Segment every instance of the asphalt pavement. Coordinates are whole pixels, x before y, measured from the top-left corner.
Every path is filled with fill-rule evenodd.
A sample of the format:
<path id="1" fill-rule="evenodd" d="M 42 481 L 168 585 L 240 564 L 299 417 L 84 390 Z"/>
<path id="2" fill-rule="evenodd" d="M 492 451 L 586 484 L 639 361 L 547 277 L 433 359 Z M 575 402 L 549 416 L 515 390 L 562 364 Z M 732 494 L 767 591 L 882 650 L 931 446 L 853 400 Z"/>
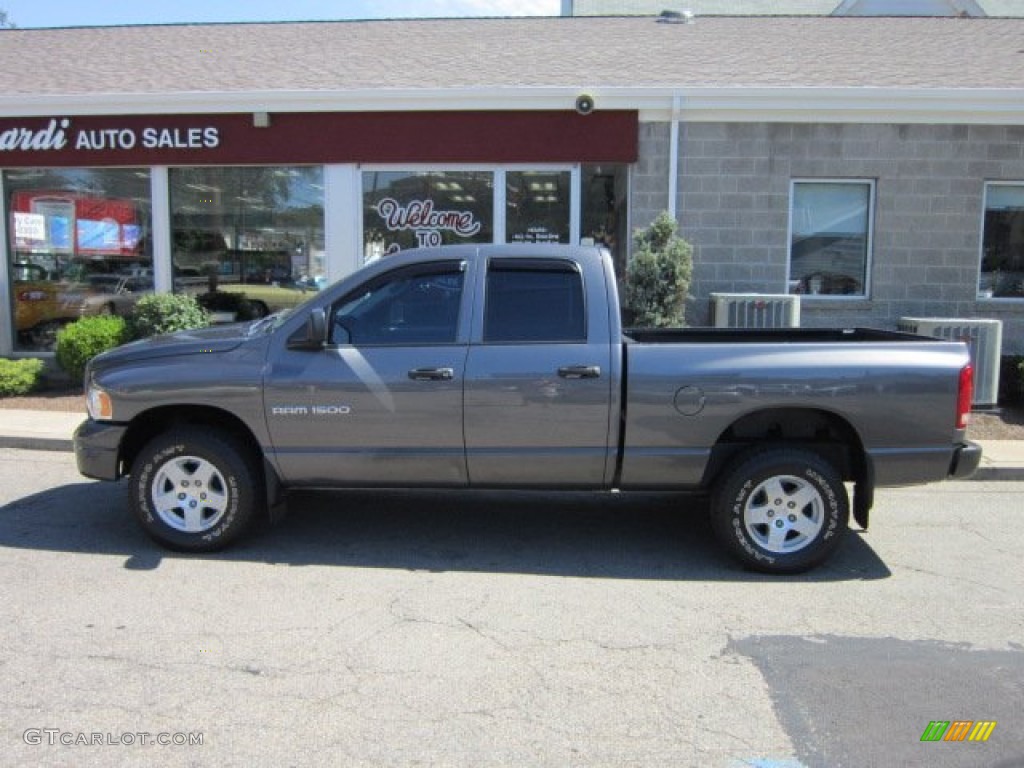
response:
<path id="1" fill-rule="evenodd" d="M 0 766 L 241 766 L 452 767 L 621 768 L 1010 768 L 1024 764 L 1024 675 L 1020 598 L 1024 591 L 1024 527 L 1019 525 L 1021 482 L 953 482 L 879 492 L 871 531 L 851 530 L 833 559 L 807 574 L 777 577 L 744 571 L 716 547 L 703 501 L 661 494 L 360 492 L 298 494 L 279 523 L 260 527 L 223 553 L 189 556 L 162 549 L 148 540 L 128 510 L 128 484 L 85 481 L 68 452 L 0 449 L 0 668 Z"/>
<path id="2" fill-rule="evenodd" d="M 73 451 L 72 438 L 75 429 L 85 418 L 85 413 L 70 413 L 11 409 L 0 411 L 0 448 L 65 451 Z M 980 468 L 971 479 L 985 481 L 1000 480 L 1019 481 L 1024 480 L 1024 441 L 1006 440 L 984 440 L 979 442 L 983 449 L 983 458 Z"/>

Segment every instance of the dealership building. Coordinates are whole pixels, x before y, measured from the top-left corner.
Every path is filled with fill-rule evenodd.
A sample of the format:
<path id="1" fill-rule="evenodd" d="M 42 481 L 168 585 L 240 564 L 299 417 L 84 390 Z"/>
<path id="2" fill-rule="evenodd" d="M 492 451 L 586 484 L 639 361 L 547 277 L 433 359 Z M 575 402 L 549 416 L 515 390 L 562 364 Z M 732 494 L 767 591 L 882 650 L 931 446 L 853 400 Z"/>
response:
<path id="1" fill-rule="evenodd" d="M 177 292 L 209 278 L 285 305 L 396 250 L 445 243 L 596 243 L 609 248 L 621 275 L 630 256 L 631 232 L 668 209 L 694 248 L 694 277 L 687 312 L 691 325 L 713 322 L 713 293 L 799 297 L 801 325 L 897 327 L 901 317 L 1000 319 L 1003 353 L 1024 354 L 1024 18 L 711 17 L 670 14 L 651 16 L 414 20 L 0 30 L 0 243 L 0 354 L 38 354 L 49 346 L 54 328 L 83 312 L 118 311 L 93 295 L 106 290 Z"/>

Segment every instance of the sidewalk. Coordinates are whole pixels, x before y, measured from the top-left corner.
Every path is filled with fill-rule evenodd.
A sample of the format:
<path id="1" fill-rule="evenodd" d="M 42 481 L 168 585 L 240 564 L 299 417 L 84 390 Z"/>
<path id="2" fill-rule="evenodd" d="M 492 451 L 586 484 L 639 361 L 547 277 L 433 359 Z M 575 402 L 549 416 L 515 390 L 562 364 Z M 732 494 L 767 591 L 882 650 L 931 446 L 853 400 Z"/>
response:
<path id="1" fill-rule="evenodd" d="M 51 411 L 0 409 L 0 447 L 35 450 L 73 451 L 72 435 L 79 424 L 88 417 L 84 411 L 71 413 Z"/>
<path id="2" fill-rule="evenodd" d="M 0 409 L 0 448 L 11 448 L 37 450 L 72 451 L 72 433 L 86 417 L 85 413 L 66 413 L 43 411 Z M 972 480 L 1024 480 L 1024 441 L 996 440 L 979 441 L 983 449 L 982 463 Z"/>

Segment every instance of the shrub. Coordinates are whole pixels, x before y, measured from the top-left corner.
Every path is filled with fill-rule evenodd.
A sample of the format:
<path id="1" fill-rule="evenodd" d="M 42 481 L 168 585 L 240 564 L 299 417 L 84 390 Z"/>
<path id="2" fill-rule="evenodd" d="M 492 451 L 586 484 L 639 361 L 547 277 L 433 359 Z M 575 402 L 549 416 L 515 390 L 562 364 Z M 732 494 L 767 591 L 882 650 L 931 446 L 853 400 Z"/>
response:
<path id="1" fill-rule="evenodd" d="M 44 366 L 43 360 L 32 358 L 18 360 L 0 359 L 0 396 L 15 396 L 28 394 L 38 386 L 40 374 Z"/>
<path id="2" fill-rule="evenodd" d="M 57 363 L 76 382 L 81 381 L 87 362 L 102 352 L 123 344 L 127 339 L 126 323 L 123 318 L 116 316 L 98 316 L 83 318 L 67 325 L 58 332 L 55 351 Z"/>
<path id="3" fill-rule="evenodd" d="M 684 308 L 692 274 L 692 245 L 677 235 L 678 224 L 668 212 L 661 212 L 647 229 L 637 230 L 634 236 L 635 250 L 627 268 L 625 288 L 626 304 L 637 326 L 668 327 L 685 325 Z"/>
<path id="4" fill-rule="evenodd" d="M 139 339 L 151 336 L 204 327 L 210 323 L 207 313 L 192 296 L 180 294 L 153 294 L 144 297 L 138 301 L 128 319 L 128 331 L 130 339 Z"/>

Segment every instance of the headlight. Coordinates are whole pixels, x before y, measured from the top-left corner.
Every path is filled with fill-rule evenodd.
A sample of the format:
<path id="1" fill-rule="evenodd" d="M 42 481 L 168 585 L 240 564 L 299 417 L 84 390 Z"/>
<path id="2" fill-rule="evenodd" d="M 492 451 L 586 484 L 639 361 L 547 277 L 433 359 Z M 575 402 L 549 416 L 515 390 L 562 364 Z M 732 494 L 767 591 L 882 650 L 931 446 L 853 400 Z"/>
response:
<path id="1" fill-rule="evenodd" d="M 86 395 L 86 404 L 88 413 L 91 419 L 99 421 L 108 421 L 113 419 L 113 407 L 111 398 L 105 391 L 92 384 L 88 389 Z"/>

